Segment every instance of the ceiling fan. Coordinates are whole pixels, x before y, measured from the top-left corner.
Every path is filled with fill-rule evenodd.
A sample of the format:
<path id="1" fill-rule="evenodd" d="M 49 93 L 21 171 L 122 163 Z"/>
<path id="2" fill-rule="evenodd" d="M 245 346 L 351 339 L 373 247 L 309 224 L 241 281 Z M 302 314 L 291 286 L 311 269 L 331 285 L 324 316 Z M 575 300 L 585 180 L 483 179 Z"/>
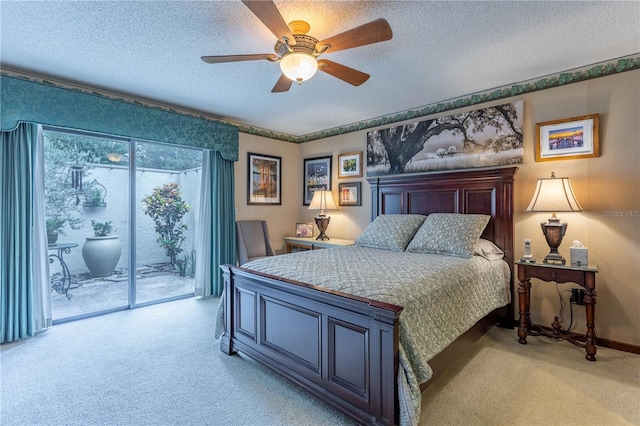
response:
<path id="1" fill-rule="evenodd" d="M 201 56 L 204 62 L 213 64 L 218 63 L 266 59 L 271 62 L 279 62 L 283 74 L 272 89 L 272 93 L 289 91 L 293 81 L 300 83 L 310 78 L 319 70 L 338 78 L 357 87 L 368 80 L 370 75 L 352 68 L 324 59 L 317 60 L 320 55 L 384 41 L 392 39 L 393 33 L 386 19 L 378 19 L 368 23 L 323 40 L 319 40 L 306 34 L 310 28 L 309 24 L 303 21 L 292 21 L 287 25 L 273 1 L 256 0 L 258 1 L 243 0 L 242 2 L 253 12 L 278 39 L 274 46 L 275 54 L 250 54 L 211 56 Z"/>

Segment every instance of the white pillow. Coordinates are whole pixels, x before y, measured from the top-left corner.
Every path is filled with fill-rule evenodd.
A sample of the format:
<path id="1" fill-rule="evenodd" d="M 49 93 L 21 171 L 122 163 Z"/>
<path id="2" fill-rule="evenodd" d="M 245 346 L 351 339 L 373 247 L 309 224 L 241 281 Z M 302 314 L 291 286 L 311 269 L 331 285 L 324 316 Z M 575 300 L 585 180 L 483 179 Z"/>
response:
<path id="1" fill-rule="evenodd" d="M 491 261 L 496 260 L 501 260 L 504 256 L 504 252 L 492 242 L 488 240 L 480 238 L 477 243 L 475 249 L 475 254 L 483 257 Z"/>

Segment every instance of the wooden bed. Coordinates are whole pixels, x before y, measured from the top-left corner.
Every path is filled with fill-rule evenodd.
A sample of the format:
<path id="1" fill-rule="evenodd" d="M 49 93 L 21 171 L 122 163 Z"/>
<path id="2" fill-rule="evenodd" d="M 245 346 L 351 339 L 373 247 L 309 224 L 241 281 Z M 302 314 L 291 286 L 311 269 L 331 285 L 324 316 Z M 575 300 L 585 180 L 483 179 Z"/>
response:
<path id="1" fill-rule="evenodd" d="M 270 367 L 362 424 L 397 424 L 399 416 L 397 382 L 399 352 L 399 323 L 402 307 L 224 264 L 224 333 L 221 339 L 221 350 L 228 354 L 240 352 Z M 507 264 L 513 268 L 513 218 L 512 214 L 513 178 L 517 167 L 497 169 L 369 179 L 372 201 L 371 220 L 381 214 L 428 214 L 437 212 L 489 214 L 491 218 L 481 237 L 492 241 L 504 251 Z M 512 328 L 514 316 L 513 302 L 486 317 L 429 362 L 435 377 L 454 361 L 457 355 L 497 322 L 502 326 Z M 285 327 L 296 324 L 275 342 L 265 337 L 268 326 Z"/>

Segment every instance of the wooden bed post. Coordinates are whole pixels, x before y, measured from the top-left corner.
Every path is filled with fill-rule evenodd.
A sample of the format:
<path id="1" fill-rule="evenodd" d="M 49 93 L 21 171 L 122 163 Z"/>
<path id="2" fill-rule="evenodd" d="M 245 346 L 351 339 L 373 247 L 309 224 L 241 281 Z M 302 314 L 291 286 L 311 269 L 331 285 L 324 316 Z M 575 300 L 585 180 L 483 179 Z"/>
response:
<path id="1" fill-rule="evenodd" d="M 225 295 L 231 295 L 233 290 L 231 283 L 231 273 L 230 265 L 220 265 L 223 272 L 224 284 L 224 288 L 223 292 L 225 316 L 224 317 L 224 323 L 225 331 L 221 337 L 220 348 L 222 352 L 228 355 L 234 355 L 236 352 L 233 348 L 231 337 L 234 311 L 232 305 L 232 297 L 225 297 Z"/>

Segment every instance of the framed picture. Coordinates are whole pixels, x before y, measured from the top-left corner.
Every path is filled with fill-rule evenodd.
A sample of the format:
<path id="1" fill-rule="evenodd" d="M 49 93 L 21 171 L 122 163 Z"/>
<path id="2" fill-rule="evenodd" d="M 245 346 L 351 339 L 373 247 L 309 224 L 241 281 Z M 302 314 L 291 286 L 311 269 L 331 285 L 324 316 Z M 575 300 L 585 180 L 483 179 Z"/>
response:
<path id="1" fill-rule="evenodd" d="M 362 151 L 358 152 L 354 152 L 342 154 L 338 154 L 338 178 L 362 177 L 363 173 L 362 161 L 363 155 Z"/>
<path id="2" fill-rule="evenodd" d="M 589 115 L 539 123 L 536 124 L 536 142 L 535 161 L 540 162 L 545 161 L 599 157 L 599 114 Z"/>
<path id="3" fill-rule="evenodd" d="M 247 205 L 281 205 L 281 157 L 272 156 L 254 153 L 248 153 L 248 161 L 247 165 L 248 173 L 247 181 L 248 185 L 247 200 Z"/>
<path id="4" fill-rule="evenodd" d="M 313 235 L 313 223 L 297 223 L 296 226 L 296 232 L 295 236 L 298 237 L 307 238 L 311 238 Z"/>
<path id="5" fill-rule="evenodd" d="M 349 183 L 340 183 L 338 189 L 339 187 L 339 206 L 362 206 L 361 189 L 361 182 L 351 182 Z"/>
<path id="6" fill-rule="evenodd" d="M 321 157 L 306 159 L 304 161 L 304 174 L 303 197 L 303 205 L 309 205 L 313 197 L 313 192 L 320 189 L 331 190 L 331 174 L 332 156 Z"/>

